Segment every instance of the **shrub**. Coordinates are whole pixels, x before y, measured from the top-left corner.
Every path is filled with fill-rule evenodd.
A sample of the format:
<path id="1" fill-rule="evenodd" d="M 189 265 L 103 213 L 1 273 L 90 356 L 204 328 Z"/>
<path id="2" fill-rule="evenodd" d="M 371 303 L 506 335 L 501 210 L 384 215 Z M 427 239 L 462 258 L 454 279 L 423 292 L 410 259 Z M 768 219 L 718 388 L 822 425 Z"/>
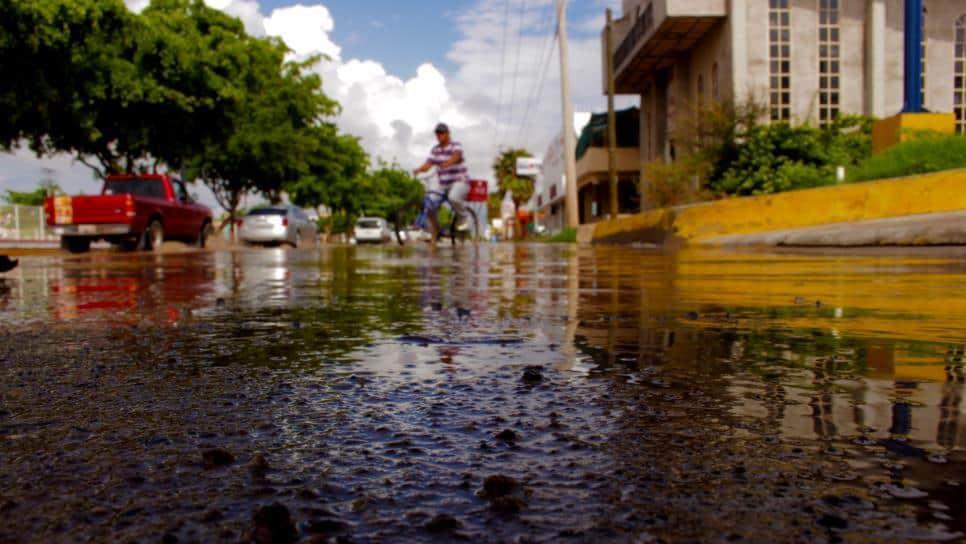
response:
<path id="1" fill-rule="evenodd" d="M 717 193 L 732 195 L 758 195 L 834 184 L 836 166 L 852 166 L 869 155 L 871 123 L 867 118 L 848 116 L 823 129 L 806 126 L 793 126 L 783 123 L 750 126 L 734 146 L 734 157 L 725 157 L 717 165 L 718 175 L 713 174 L 709 182 L 710 188 Z"/>
<path id="2" fill-rule="evenodd" d="M 923 134 L 914 140 L 901 143 L 877 155 L 870 157 L 848 172 L 847 181 L 861 181 L 890 178 L 921 174 L 951 169 L 966 168 L 966 136 L 961 135 L 951 136 L 934 134 L 930 135 Z"/>
<path id="3" fill-rule="evenodd" d="M 662 160 L 652 161 L 645 165 L 646 189 L 647 203 L 653 207 L 667 207 L 691 203 L 702 199 L 698 188 L 706 170 L 705 163 L 695 156 L 685 156 L 674 162 L 666 162 Z"/>
<path id="4" fill-rule="evenodd" d="M 836 166 L 850 167 L 869 157 L 871 146 L 871 119 L 861 116 L 843 115 L 825 128 L 818 128 L 807 125 L 794 126 L 784 123 L 767 124 L 762 122 L 768 112 L 764 105 L 751 98 L 743 104 L 707 104 L 677 120 L 674 138 L 681 159 L 691 164 L 684 167 L 684 175 L 698 175 L 703 188 L 719 195 L 754 195 L 834 184 Z M 673 193 L 679 190 L 679 175 L 657 168 L 654 174 L 661 174 L 654 185 L 656 202 L 680 200 Z"/>

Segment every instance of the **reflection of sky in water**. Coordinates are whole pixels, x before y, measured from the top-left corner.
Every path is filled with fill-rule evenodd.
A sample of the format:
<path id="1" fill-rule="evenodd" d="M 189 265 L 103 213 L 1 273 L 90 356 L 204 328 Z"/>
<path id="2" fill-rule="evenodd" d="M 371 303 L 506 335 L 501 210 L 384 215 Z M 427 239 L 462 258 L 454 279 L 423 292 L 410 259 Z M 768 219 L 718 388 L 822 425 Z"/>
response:
<path id="1" fill-rule="evenodd" d="M 370 373 L 410 372 L 414 379 L 431 377 L 439 370 L 425 364 L 458 365 L 501 354 L 499 342 L 466 343 L 466 339 L 516 339 L 532 344 L 528 362 L 595 376 L 595 369 L 620 367 L 626 380 L 647 380 L 647 368 L 673 366 L 696 380 L 724 374 L 730 385 L 720 393 L 733 398 L 733 413 L 761 421 L 784 436 L 824 443 L 898 439 L 932 454 L 966 450 L 963 393 L 963 344 L 966 340 L 966 264 L 937 258 L 768 256 L 694 252 L 666 255 L 619 249 L 508 245 L 438 250 L 438 259 L 429 259 L 423 248 L 343 248 L 309 252 L 273 250 L 151 256 L 97 254 L 87 259 L 31 258 L 0 282 L 0 314 L 11 324 L 28 320 L 184 323 L 212 318 L 214 330 L 236 338 L 227 358 L 276 349 L 269 359 L 279 364 L 308 364 L 333 359 L 362 363 Z M 399 334 L 426 334 L 441 342 L 399 344 Z"/>

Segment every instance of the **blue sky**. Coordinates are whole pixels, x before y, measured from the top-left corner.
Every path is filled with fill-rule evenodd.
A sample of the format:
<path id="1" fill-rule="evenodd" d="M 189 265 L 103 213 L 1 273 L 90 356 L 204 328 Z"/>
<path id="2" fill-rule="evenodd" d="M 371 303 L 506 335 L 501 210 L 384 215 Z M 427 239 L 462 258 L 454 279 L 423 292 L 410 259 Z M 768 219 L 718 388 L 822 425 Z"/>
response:
<path id="1" fill-rule="evenodd" d="M 343 48 L 343 56 L 347 58 L 375 59 L 384 64 L 389 72 L 405 78 L 413 74 L 421 63 L 431 62 L 446 72 L 454 70 L 456 65 L 445 56 L 449 49 L 461 36 L 455 23 L 456 17 L 471 11 L 477 0 L 410 0 L 405 2 L 397 0 L 324 0 L 335 21 L 335 27 L 331 38 Z M 605 3 L 599 0 L 570 0 L 568 19 L 575 22 L 598 16 L 603 17 Z M 509 0 L 510 17 L 515 20 L 519 18 L 522 5 L 530 13 L 544 13 L 548 10 L 532 0 Z M 260 4 L 264 13 L 293 4 L 292 0 L 261 0 Z M 519 35 L 507 36 L 508 48 L 512 48 Z M 587 33 L 578 26 L 569 30 L 578 36 Z"/>

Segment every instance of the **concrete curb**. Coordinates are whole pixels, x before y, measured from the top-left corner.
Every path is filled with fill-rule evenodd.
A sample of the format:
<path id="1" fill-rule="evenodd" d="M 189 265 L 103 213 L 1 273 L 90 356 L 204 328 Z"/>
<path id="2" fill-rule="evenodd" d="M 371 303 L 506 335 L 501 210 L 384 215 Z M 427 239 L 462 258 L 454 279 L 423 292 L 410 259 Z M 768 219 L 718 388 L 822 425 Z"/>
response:
<path id="1" fill-rule="evenodd" d="M 966 211 L 966 170 L 954 170 L 927 175 L 826 187 L 755 197 L 745 197 L 672 208 L 658 209 L 595 224 L 589 236 L 594 243 L 644 243 L 696 245 L 928 245 L 961 244 L 966 236 L 961 229 L 961 216 L 932 215 Z M 900 218 L 907 219 L 890 237 L 878 238 L 876 233 L 887 225 L 874 221 Z M 807 232 L 793 243 L 793 233 L 806 229 L 837 226 L 820 237 Z M 852 226 L 866 229 L 866 234 L 849 239 Z M 922 220 L 934 227 L 918 228 Z M 743 236 L 751 236 L 749 240 L 739 240 Z"/>

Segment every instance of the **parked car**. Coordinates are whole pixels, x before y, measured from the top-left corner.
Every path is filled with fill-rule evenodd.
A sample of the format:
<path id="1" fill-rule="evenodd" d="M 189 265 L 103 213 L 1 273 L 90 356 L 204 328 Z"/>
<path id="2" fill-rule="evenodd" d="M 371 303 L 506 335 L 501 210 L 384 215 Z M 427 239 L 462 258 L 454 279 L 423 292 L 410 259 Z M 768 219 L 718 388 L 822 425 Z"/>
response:
<path id="1" fill-rule="evenodd" d="M 126 250 L 156 251 L 165 240 L 177 240 L 204 247 L 212 229 L 212 214 L 210 209 L 196 202 L 197 198 L 189 196 L 183 181 L 165 175 L 145 174 L 141 175 L 114 175 L 106 177 L 100 195 L 86 196 L 56 196 L 47 198 L 44 205 L 47 224 L 61 236 L 61 247 L 73 253 L 88 252 L 92 241 L 105 240 Z"/>
<path id="2" fill-rule="evenodd" d="M 275 206 L 259 208 L 250 211 L 241 221 L 239 232 L 239 239 L 248 244 L 257 244 L 270 245 L 287 244 L 293 247 L 299 247 L 307 244 L 314 245 L 318 238 L 318 230 L 317 223 L 311 220 L 302 209 L 292 206 Z"/>
<path id="3" fill-rule="evenodd" d="M 394 234 L 385 219 L 373 217 L 364 217 L 357 220 L 354 230 L 354 237 L 357 244 L 370 243 L 389 243 L 393 238 Z"/>

